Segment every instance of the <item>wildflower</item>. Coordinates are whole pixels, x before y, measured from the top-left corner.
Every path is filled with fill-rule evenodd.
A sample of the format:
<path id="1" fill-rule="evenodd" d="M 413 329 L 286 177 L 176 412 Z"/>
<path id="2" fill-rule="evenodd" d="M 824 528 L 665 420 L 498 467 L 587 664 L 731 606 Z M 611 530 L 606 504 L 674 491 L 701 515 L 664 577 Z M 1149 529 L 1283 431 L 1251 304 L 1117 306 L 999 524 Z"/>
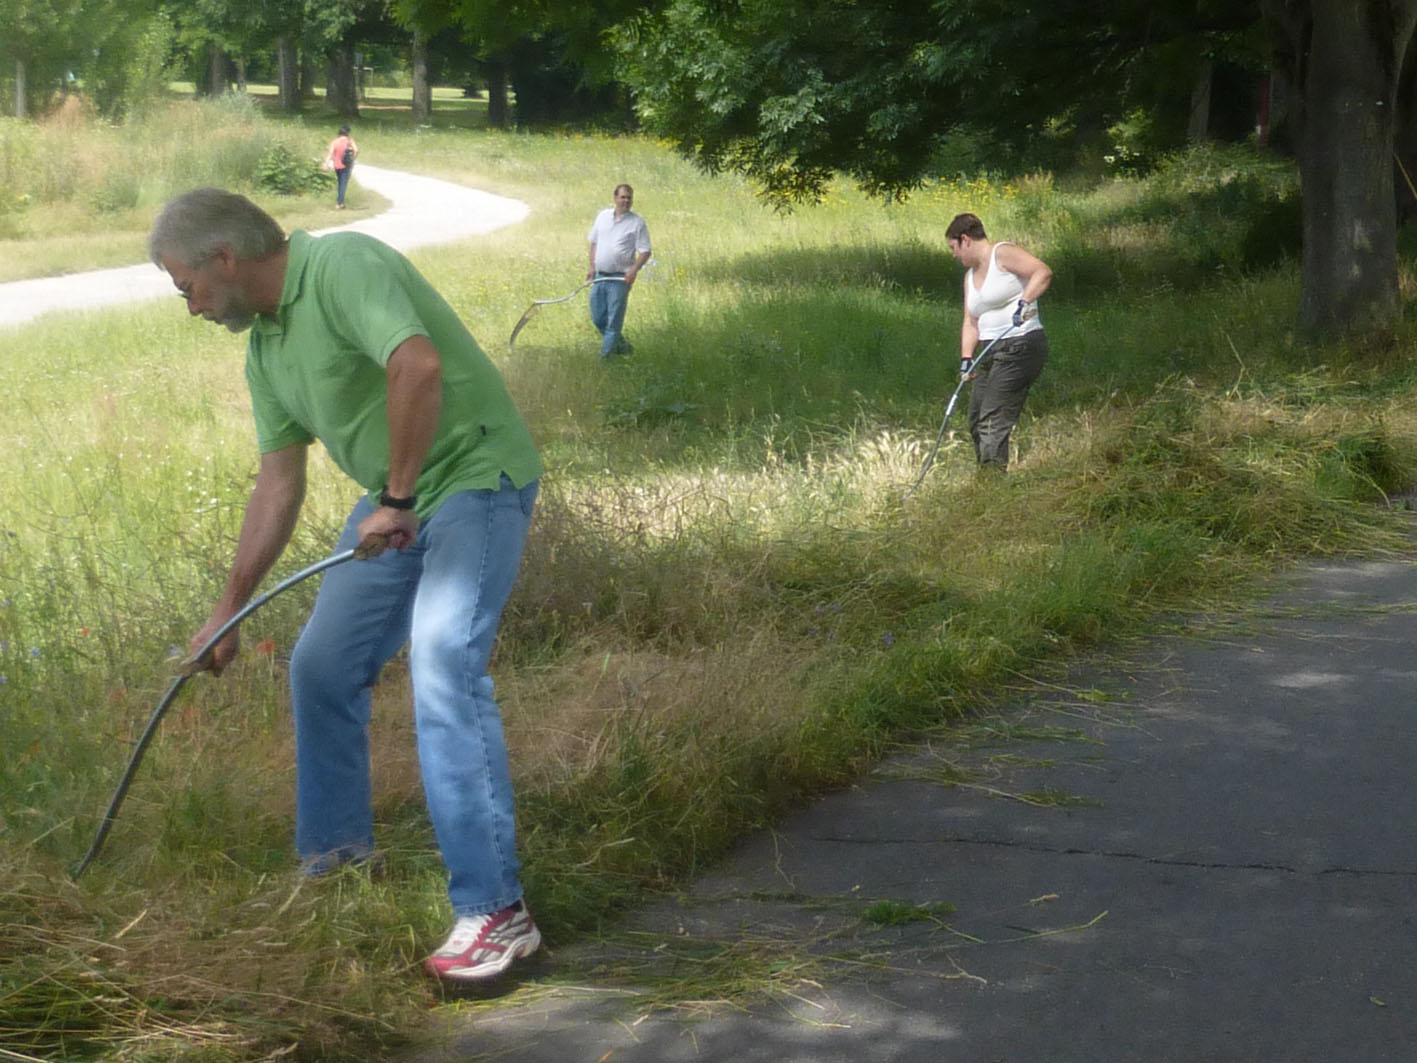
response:
<path id="1" fill-rule="evenodd" d="M 0 674 L 0 685 L 3 685 L 8 682 L 8 678 L 5 674 Z"/>
<path id="2" fill-rule="evenodd" d="M 892 633 L 887 632 L 882 635 L 882 641 L 885 646 L 889 647 L 893 645 L 895 640 Z"/>
<path id="3" fill-rule="evenodd" d="M 87 627 L 80 627 L 78 631 L 80 636 L 88 636 L 91 630 Z"/>
<path id="4" fill-rule="evenodd" d="M 38 659 L 41 655 L 41 650 L 37 647 L 32 647 L 29 651 L 29 656 L 33 659 Z"/>
<path id="5" fill-rule="evenodd" d="M 274 654 L 275 648 L 275 644 L 273 639 L 267 638 L 261 640 L 256 644 L 255 651 L 258 655 L 270 656 Z"/>

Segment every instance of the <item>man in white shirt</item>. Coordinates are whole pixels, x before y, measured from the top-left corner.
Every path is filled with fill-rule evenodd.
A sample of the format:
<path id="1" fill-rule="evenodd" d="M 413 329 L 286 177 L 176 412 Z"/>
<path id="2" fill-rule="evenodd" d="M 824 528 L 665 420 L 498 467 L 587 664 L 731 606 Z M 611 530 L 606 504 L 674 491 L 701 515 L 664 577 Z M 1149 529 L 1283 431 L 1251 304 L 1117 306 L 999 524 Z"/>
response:
<path id="1" fill-rule="evenodd" d="M 623 335 L 623 324 L 629 292 L 639 271 L 650 258 L 651 248 L 647 227 L 642 217 L 632 211 L 633 189 L 627 184 L 620 184 L 613 192 L 614 206 L 599 212 L 589 232 L 589 267 L 586 280 L 595 282 L 591 288 L 589 302 L 591 320 L 602 336 L 601 357 L 607 359 L 617 354 L 629 354 L 631 346 Z"/>

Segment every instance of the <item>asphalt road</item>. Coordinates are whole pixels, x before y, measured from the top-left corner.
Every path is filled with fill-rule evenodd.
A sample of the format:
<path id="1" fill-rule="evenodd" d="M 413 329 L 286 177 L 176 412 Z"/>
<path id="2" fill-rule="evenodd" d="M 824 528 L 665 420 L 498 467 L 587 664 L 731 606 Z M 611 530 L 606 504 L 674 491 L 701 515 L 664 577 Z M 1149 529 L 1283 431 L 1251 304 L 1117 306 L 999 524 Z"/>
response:
<path id="1" fill-rule="evenodd" d="M 368 233 L 404 252 L 426 245 L 451 242 L 520 222 L 530 213 L 527 204 L 449 182 L 382 168 L 357 162 L 352 180 L 389 199 L 393 206 L 379 215 L 336 228 Z M 147 262 L 134 266 L 97 270 L 0 284 L 0 327 L 23 325 L 45 314 L 95 309 L 172 295 L 171 279 L 157 267 Z"/>
<path id="2" fill-rule="evenodd" d="M 1417 803 L 1412 786 L 1417 754 L 1417 565 L 1396 561 L 1306 566 L 1263 607 L 1229 623 L 1195 624 L 1113 659 L 1092 663 L 976 728 L 970 746 L 923 744 L 885 763 L 872 781 L 814 804 L 743 846 L 682 896 L 634 913 L 604 942 L 549 950 L 529 976 L 493 1004 L 458 1011 L 437 1046 L 406 1057 L 412 1062 L 495 1060 L 505 1063 L 667 1063 L 673 1061 L 860 1063 L 1196 1063 L 1376 1063 L 1417 1060 Z M 655 1009 L 655 986 L 688 980 L 699 985 L 672 1009 Z M 872 907 L 926 917 L 891 927 L 866 918 Z"/>

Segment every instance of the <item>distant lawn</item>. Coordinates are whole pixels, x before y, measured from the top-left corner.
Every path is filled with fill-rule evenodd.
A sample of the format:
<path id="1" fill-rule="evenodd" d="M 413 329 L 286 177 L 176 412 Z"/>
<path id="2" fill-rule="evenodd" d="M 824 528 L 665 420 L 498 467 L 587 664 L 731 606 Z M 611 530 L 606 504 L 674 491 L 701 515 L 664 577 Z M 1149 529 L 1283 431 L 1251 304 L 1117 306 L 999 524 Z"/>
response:
<path id="1" fill-rule="evenodd" d="M 249 84 L 245 93 L 218 100 L 195 101 L 192 82 L 173 82 L 169 109 L 123 127 L 97 123 L 85 127 L 82 152 L 70 119 L 34 123 L 0 119 L 0 183 L 8 194 L 0 197 L 0 283 L 140 263 L 146 259 L 146 237 L 156 210 L 174 194 L 206 183 L 250 193 L 287 228 L 318 229 L 351 222 L 387 208 L 387 201 L 355 182 L 349 190 L 346 212 L 335 211 L 333 189 L 308 195 L 268 195 L 250 183 L 262 149 L 275 139 L 314 166 L 343 120 L 325 105 L 323 87 L 299 116 L 280 114 L 275 85 Z M 412 130 L 411 88 L 371 87 L 352 126 L 356 140 L 373 131 Z M 425 133 L 487 130 L 487 99 L 466 97 L 457 87 L 434 87 L 432 117 Z M 206 125 L 208 113 L 216 115 L 211 136 L 199 142 L 185 134 L 193 125 Z M 247 136 L 251 118 L 269 117 L 272 123 Z M 380 164 L 397 166 L 398 159 L 383 158 Z"/>
<path id="2" fill-rule="evenodd" d="M 175 194 L 200 186 L 226 187 L 250 195 L 287 228 L 317 229 L 346 224 L 387 208 L 387 201 L 355 182 L 349 192 L 346 212 L 335 211 L 333 178 L 318 168 L 335 128 L 333 122 L 316 127 L 304 117 L 268 121 L 262 95 L 231 95 L 219 100 L 193 101 L 188 91 L 125 126 L 85 121 L 84 107 L 77 99 L 51 120 L 32 123 L 0 118 L 0 215 L 0 282 L 136 264 L 146 260 L 146 237 L 157 210 Z M 260 175 L 271 151 L 280 153 L 282 169 L 300 171 L 310 180 L 307 194 L 279 194 L 262 185 Z M 193 127 L 207 130 L 200 140 L 189 135 Z"/>
<path id="3" fill-rule="evenodd" d="M 486 129 L 488 101 L 484 92 L 469 98 L 460 87 L 436 86 L 432 90 L 432 112 L 429 125 L 436 128 Z M 370 86 L 360 102 L 361 120 L 396 121 L 412 124 L 411 87 Z M 304 108 L 302 117 L 307 123 L 326 119 L 335 126 L 342 120 L 325 102 L 326 93 L 324 87 L 317 87 L 313 98 Z M 278 107 L 278 87 L 272 84 L 247 83 L 245 91 L 272 116 L 281 116 Z M 180 98 L 193 98 L 195 91 L 194 83 L 189 82 L 171 82 L 171 91 Z"/>

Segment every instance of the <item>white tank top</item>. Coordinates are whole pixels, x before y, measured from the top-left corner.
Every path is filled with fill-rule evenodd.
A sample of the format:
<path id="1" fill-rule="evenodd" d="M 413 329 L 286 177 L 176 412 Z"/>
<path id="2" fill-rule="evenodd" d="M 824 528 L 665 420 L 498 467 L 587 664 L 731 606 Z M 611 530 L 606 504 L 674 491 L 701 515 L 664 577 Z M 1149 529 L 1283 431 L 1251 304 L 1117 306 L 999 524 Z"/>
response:
<path id="1" fill-rule="evenodd" d="M 992 246 L 988 267 L 982 286 L 976 290 L 973 281 L 974 270 L 966 271 L 964 278 L 965 303 L 968 314 L 978 320 L 980 339 L 986 341 L 995 339 L 1007 332 L 1015 336 L 1042 329 L 1041 319 L 1035 314 L 1018 329 L 1013 328 L 1013 315 L 1025 286 L 1023 278 L 997 265 L 996 259 L 998 247 L 1009 241 L 999 241 Z"/>

